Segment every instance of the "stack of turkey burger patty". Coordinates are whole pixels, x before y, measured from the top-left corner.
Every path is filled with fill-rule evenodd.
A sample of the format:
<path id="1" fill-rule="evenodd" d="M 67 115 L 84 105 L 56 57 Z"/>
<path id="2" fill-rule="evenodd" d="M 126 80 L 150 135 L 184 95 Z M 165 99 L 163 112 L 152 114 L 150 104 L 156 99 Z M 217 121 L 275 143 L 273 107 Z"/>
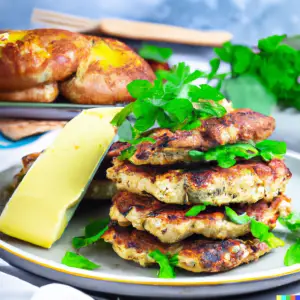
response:
<path id="1" fill-rule="evenodd" d="M 247 109 L 233 110 L 221 118 L 211 118 L 203 121 L 200 128 L 187 131 L 178 130 L 173 132 L 167 129 L 154 129 L 150 136 L 155 139 L 155 144 L 144 142 L 138 145 L 135 154 L 128 160 L 121 160 L 115 156 L 128 147 L 128 144 L 119 142 L 114 144 L 110 150 L 109 155 L 114 157 L 113 166 L 107 170 L 107 177 L 116 183 L 118 191 L 114 197 L 110 213 L 113 223 L 103 235 L 104 240 L 112 244 L 115 251 L 122 258 L 135 261 L 142 266 L 149 266 L 156 263 L 150 253 L 157 250 L 165 254 L 178 256 L 176 266 L 194 272 L 218 272 L 228 270 L 257 259 L 271 250 L 268 244 L 253 237 L 250 232 L 250 224 L 233 222 L 226 214 L 226 209 L 232 209 L 239 215 L 246 214 L 257 221 L 261 222 L 274 229 L 278 215 L 287 215 L 290 211 L 290 201 L 284 194 L 287 182 L 292 175 L 282 159 L 273 159 L 267 162 L 260 159 L 240 160 L 232 167 L 222 168 L 213 164 L 194 162 L 188 154 L 190 150 L 208 151 L 218 146 L 251 141 L 255 143 L 267 139 L 275 129 L 275 120 L 271 117 L 265 116 Z"/>

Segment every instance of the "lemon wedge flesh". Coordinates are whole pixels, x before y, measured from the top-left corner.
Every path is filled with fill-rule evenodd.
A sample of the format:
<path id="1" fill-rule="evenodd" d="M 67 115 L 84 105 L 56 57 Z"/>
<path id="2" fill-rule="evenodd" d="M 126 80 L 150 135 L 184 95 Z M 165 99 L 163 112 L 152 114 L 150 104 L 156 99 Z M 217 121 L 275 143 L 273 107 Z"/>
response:
<path id="1" fill-rule="evenodd" d="M 84 111 L 66 124 L 51 146 L 44 151 L 30 169 L 15 191 L 4 209 L 0 218 L 0 231 L 8 235 L 45 248 L 50 248 L 54 242 L 60 238 L 80 201 L 100 163 L 116 134 L 116 130 L 110 123 L 115 114 L 120 111 L 120 108 L 98 108 Z"/>

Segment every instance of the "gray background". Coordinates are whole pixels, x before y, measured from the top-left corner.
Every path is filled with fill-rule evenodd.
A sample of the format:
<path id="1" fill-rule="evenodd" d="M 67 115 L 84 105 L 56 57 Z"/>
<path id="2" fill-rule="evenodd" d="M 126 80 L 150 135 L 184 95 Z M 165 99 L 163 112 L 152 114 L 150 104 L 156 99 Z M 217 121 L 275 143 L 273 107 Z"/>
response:
<path id="1" fill-rule="evenodd" d="M 225 29 L 233 33 L 236 42 L 250 44 L 255 44 L 258 38 L 276 33 L 278 34 L 285 33 L 292 34 L 299 33 L 300 17 L 300 0 L 60 0 L 0 0 L 0 9 L 1 13 L 0 24 L 0 28 L 22 29 L 33 27 L 30 23 L 30 16 L 31 12 L 34 7 L 56 10 L 61 12 L 75 14 L 92 18 L 111 17 L 117 17 L 178 25 L 191 28 L 204 29 Z"/>

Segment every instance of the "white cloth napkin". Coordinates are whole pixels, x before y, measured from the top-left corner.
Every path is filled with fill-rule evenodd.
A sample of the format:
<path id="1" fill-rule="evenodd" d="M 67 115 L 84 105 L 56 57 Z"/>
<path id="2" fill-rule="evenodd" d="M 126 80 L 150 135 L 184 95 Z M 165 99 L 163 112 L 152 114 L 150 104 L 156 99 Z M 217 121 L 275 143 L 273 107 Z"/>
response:
<path id="1" fill-rule="evenodd" d="M 67 300 L 92 300 L 91 297 L 76 289 L 65 285 L 55 283 L 46 285 L 39 288 L 16 277 L 0 272 L 0 299 L 3 300 Z"/>

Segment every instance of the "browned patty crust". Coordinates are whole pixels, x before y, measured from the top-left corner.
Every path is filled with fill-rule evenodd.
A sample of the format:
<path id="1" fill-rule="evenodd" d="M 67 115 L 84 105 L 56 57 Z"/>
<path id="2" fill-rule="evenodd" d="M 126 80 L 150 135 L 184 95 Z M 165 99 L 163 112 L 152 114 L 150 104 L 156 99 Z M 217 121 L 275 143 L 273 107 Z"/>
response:
<path id="1" fill-rule="evenodd" d="M 152 197 L 142 196 L 125 191 L 120 191 L 113 197 L 113 204 L 110 210 L 110 217 L 113 221 L 117 221 L 120 226 L 127 226 L 131 225 L 139 230 L 145 230 L 155 236 L 163 243 L 173 243 L 184 239 L 193 234 L 200 234 L 208 238 L 221 239 L 235 238 L 250 233 L 250 224 L 237 224 L 229 220 L 225 213 L 224 207 L 215 207 L 209 206 L 203 211 L 196 216 L 186 216 L 186 214 L 193 206 L 185 206 L 165 204 Z M 279 215 L 287 216 L 291 210 L 290 198 L 280 195 L 274 198 L 272 202 L 261 200 L 254 204 L 239 204 L 229 206 L 240 215 L 244 213 L 267 225 L 272 229 L 276 226 L 276 222 Z"/>
<path id="2" fill-rule="evenodd" d="M 102 236 L 105 241 L 111 243 L 115 252 L 123 259 L 134 261 L 144 267 L 153 265 L 155 262 L 148 254 L 152 251 L 157 249 L 165 254 L 178 255 L 178 262 L 177 267 L 193 272 L 204 272 L 215 273 L 230 270 L 242 264 L 255 260 L 270 251 L 269 247 L 265 244 L 256 239 L 241 240 L 233 239 L 218 241 L 201 238 L 194 239 L 190 238 L 181 242 L 170 245 L 161 243 L 158 239 L 146 232 L 128 228 L 124 228 L 117 226 L 112 226 Z"/>
<path id="3" fill-rule="evenodd" d="M 125 190 L 142 195 L 149 195 L 153 196 L 158 200 L 166 203 L 175 204 L 202 203 L 206 202 L 212 205 L 225 205 L 231 203 L 254 203 L 261 199 L 270 201 L 280 193 L 284 193 L 286 185 L 291 176 L 290 172 L 283 160 L 275 159 L 269 162 L 251 161 L 240 163 L 230 168 L 226 169 L 218 167 L 214 167 L 203 169 L 199 168 L 194 170 L 188 169 L 172 169 L 168 167 L 161 168 L 150 166 L 136 166 L 127 161 L 120 161 L 114 158 L 114 166 L 107 170 L 107 177 L 116 183 L 118 189 Z"/>
<path id="4" fill-rule="evenodd" d="M 239 142 L 245 142 L 251 140 L 255 142 L 261 141 L 267 139 L 273 132 L 275 128 L 275 119 L 269 116 L 266 116 L 248 109 L 239 109 L 231 112 L 220 118 L 212 118 L 202 121 L 201 127 L 193 130 L 186 131 L 182 130 L 178 130 L 174 132 L 168 129 L 155 129 L 146 134 L 157 141 L 156 143 L 144 142 L 138 145 L 135 153 L 130 159 L 131 162 L 137 165 L 149 164 L 158 165 L 172 164 L 178 162 L 184 162 L 191 161 L 188 152 L 192 149 L 197 149 L 202 151 L 206 151 L 219 145 L 232 144 Z M 128 148 L 130 144 L 118 142 L 111 147 L 108 156 L 118 156 L 121 150 Z"/>

